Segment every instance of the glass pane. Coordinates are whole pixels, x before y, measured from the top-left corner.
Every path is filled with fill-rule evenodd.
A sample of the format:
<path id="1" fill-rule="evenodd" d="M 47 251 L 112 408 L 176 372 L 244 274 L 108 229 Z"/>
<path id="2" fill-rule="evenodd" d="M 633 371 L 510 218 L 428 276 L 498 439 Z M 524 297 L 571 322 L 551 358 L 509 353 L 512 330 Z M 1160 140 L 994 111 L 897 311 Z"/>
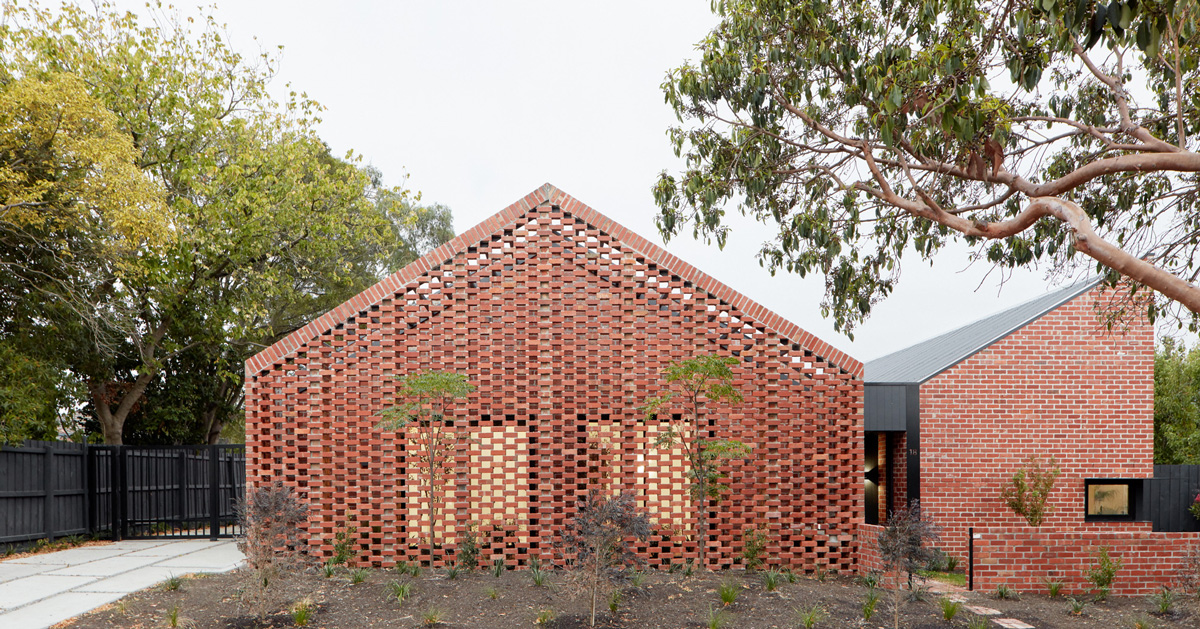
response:
<path id="1" fill-rule="evenodd" d="M 1130 514 L 1129 486 L 1125 484 L 1094 484 L 1088 486 L 1088 507 L 1087 514 L 1097 516 L 1126 516 Z"/>

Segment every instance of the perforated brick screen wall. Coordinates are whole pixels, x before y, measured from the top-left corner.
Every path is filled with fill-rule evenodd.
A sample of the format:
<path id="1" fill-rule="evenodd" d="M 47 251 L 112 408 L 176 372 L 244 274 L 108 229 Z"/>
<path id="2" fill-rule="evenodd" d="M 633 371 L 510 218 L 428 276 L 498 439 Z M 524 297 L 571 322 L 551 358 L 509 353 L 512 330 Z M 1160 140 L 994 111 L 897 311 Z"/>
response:
<path id="1" fill-rule="evenodd" d="M 295 487 L 313 508 L 308 530 L 314 551 L 328 556 L 333 534 L 354 517 L 363 537 L 360 561 L 387 567 L 399 560 L 444 561 L 454 544 L 431 550 L 422 539 L 427 501 L 417 493 L 402 435 L 377 431 L 378 411 L 394 403 L 395 377 L 420 370 L 451 370 L 467 375 L 478 390 L 454 409 L 455 429 L 470 435 L 470 445 L 458 455 L 454 482 L 443 489 L 447 518 L 437 537 L 453 541 L 469 524 L 480 526 L 486 564 L 497 558 L 516 566 L 535 556 L 552 562 L 562 527 L 590 486 L 634 493 L 656 523 L 656 534 L 638 548 L 651 565 L 660 567 L 696 556 L 695 523 L 683 458 L 653 445 L 662 424 L 645 421 L 639 407 L 661 391 L 659 372 L 669 362 L 708 352 L 737 357 L 736 383 L 746 397 L 740 406 L 712 408 L 709 435 L 752 443 L 753 457 L 726 466 L 730 490 L 710 513 L 709 564 L 715 568 L 737 562 L 746 527 L 765 527 L 772 539 L 763 556 L 776 564 L 853 570 L 854 523 L 862 516 L 862 365 L 548 185 L 247 362 L 247 477 L 253 486 L 278 480 Z"/>

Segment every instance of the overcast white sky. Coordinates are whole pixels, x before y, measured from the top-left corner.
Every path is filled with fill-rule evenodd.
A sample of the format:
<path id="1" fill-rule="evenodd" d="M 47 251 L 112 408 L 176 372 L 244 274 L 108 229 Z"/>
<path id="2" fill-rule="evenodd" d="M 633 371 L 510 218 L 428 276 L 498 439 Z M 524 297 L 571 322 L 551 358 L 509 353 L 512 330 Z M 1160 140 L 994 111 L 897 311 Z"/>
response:
<path id="1" fill-rule="evenodd" d="M 236 47 L 250 56 L 261 47 L 285 46 L 274 93 L 285 94 L 287 82 L 327 106 L 319 132 L 338 154 L 351 149 L 382 170 L 392 185 L 409 173 L 408 187 L 421 191 L 424 201 L 449 205 L 459 233 L 548 182 L 660 245 L 653 221 L 656 210 L 650 189 L 660 171 L 678 169 L 664 131 L 675 121 L 659 87 L 667 70 L 694 56 L 694 47 L 716 23 L 708 0 L 573 2 L 455 2 L 423 1 L 335 2 L 240 0 L 219 5 L 215 15 L 227 25 Z M 983 263 L 969 267 L 965 249 L 940 256 L 933 268 L 917 260 L 907 263 L 897 291 L 878 307 L 852 343 L 820 315 L 823 280 L 783 274 L 773 277 L 759 266 L 754 254 L 772 232 L 750 220 L 738 220 L 724 252 L 686 237 L 673 239 L 667 249 L 860 360 L 878 357 L 1044 293 L 1052 288 L 1038 271 L 1020 272 L 1000 287 L 999 274 Z M 142 2 L 122 0 L 119 6 L 142 14 Z"/>

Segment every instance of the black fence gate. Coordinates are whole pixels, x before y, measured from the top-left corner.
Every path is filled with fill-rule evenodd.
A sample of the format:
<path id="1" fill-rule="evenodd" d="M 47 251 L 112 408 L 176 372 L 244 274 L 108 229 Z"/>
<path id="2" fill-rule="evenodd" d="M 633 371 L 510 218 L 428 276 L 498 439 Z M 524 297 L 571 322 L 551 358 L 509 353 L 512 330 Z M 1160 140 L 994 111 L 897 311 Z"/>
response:
<path id="1" fill-rule="evenodd" d="M 210 538 L 231 537 L 240 533 L 235 508 L 245 495 L 245 450 L 243 445 L 160 446 L 93 446 L 62 442 L 27 442 L 24 448 L 0 448 L 0 544 L 79 534 L 108 534 L 115 538 Z"/>

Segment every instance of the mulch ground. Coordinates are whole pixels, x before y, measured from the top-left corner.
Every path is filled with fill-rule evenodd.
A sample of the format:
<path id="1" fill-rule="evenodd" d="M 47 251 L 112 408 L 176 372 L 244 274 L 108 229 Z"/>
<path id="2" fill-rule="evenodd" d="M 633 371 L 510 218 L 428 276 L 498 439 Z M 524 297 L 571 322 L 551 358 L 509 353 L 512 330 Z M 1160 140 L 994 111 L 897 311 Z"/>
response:
<path id="1" fill-rule="evenodd" d="M 390 571 L 372 569 L 363 583 L 353 584 L 345 571 L 329 579 L 312 569 L 279 584 L 284 602 L 308 597 L 317 608 L 308 626 L 321 628 L 410 627 L 427 626 L 427 613 L 438 611 L 441 626 L 499 629 L 532 627 L 544 610 L 551 610 L 555 619 L 545 626 L 561 628 L 588 627 L 588 599 L 560 572 L 551 572 L 547 586 L 535 586 L 528 571 L 510 571 L 497 578 L 484 571 L 447 579 L 444 573 L 425 570 L 418 578 L 400 577 Z M 650 571 L 639 589 L 626 585 L 616 616 L 609 612 L 606 597 L 601 602 L 596 625 L 608 628 L 708 628 L 711 611 L 721 611 L 726 629 L 803 627 L 796 610 L 819 606 L 825 614 L 815 627 L 892 627 L 891 593 L 884 591 L 876 612 L 869 622 L 862 618 L 866 587 L 846 578 L 784 580 L 775 592 L 766 591 L 760 573 L 706 573 L 689 576 Z M 185 579 L 179 590 L 151 589 L 130 595 L 117 603 L 65 624 L 75 629 L 119 627 L 169 627 L 168 613 L 177 607 L 179 627 L 295 627 L 291 614 L 281 613 L 257 619 L 250 617 L 238 597 L 247 575 L 237 572 Z M 982 593 L 964 593 L 970 604 L 1000 609 L 1004 617 L 1015 618 L 1040 628 L 1121 628 L 1133 626 L 1134 619 L 1145 618 L 1161 629 L 1200 626 L 1200 606 L 1194 598 L 1178 602 L 1170 616 L 1151 615 L 1154 606 L 1147 599 L 1111 597 L 1107 602 L 1088 604 L 1082 617 L 1069 615 L 1065 599 L 1051 599 L 1040 593 L 1024 593 L 1019 600 L 996 600 Z M 937 595 L 922 602 L 909 602 L 902 607 L 901 626 L 912 629 L 966 627 L 973 616 L 963 609 L 952 622 L 944 621 Z M 388 581 L 413 582 L 413 593 L 401 603 L 388 598 Z M 739 593 L 734 603 L 723 607 L 717 590 L 722 583 L 735 583 Z"/>

